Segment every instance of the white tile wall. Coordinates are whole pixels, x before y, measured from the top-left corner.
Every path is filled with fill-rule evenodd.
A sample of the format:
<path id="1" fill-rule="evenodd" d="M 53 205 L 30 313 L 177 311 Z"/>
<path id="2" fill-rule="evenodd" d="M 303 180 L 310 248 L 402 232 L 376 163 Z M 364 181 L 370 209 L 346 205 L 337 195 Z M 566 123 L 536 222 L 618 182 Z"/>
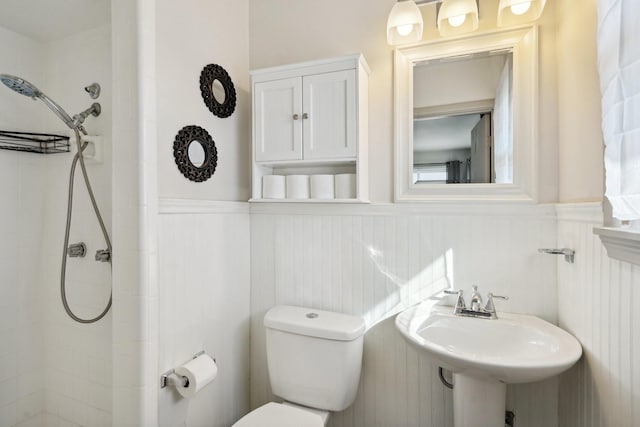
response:
<path id="1" fill-rule="evenodd" d="M 159 373 L 169 370 L 189 360 L 193 354 L 203 349 L 218 361 L 218 377 L 191 399 L 184 399 L 171 387 L 159 391 L 159 425 L 163 427 L 194 426 L 228 427 L 249 410 L 249 289 L 250 285 L 249 246 L 249 214 L 247 203 L 217 202 L 167 203 L 161 203 L 161 214 L 159 218 L 159 331 Z"/>
<path id="2" fill-rule="evenodd" d="M 110 388 L 111 336 L 110 316 L 93 326 L 75 324 L 64 315 L 60 299 L 59 277 L 69 169 L 71 154 L 43 155 L 2 151 L 0 155 L 0 197 L 3 201 L 0 213 L 0 289 L 3 318 L 0 328 L 0 357 L 5 368 L 0 370 L 0 426 L 59 425 L 59 422 L 98 426 L 110 424 L 111 400 Z M 100 118 L 89 118 L 86 123 L 87 130 L 103 135 L 105 164 L 89 166 L 92 183 L 108 229 L 111 215 L 110 96 L 110 28 L 104 27 L 61 40 L 50 42 L 37 42 L 0 28 L 3 35 L 1 69 L 27 78 L 51 96 L 72 114 L 93 102 L 82 90 L 83 84 L 94 80 L 103 83 L 104 90 L 100 100 L 104 109 Z M 100 311 L 109 299 L 110 277 L 108 265 L 98 265 L 90 258 L 70 261 L 68 265 L 68 293 L 72 307 L 83 317 Z M 67 134 L 69 130 L 40 102 L 35 102 L 3 89 L 0 95 L 0 128 Z M 83 183 L 77 178 L 71 241 L 85 241 L 91 252 L 104 245 L 88 201 Z M 83 49 L 86 44 L 91 44 L 92 50 Z"/>
<path id="3" fill-rule="evenodd" d="M 41 271 L 33 268 L 33 260 L 40 255 L 39 234 L 43 226 L 44 218 L 41 200 L 31 197 L 31 194 L 43 194 L 40 183 L 45 177 L 44 164 L 40 158 L 26 157 L 18 153 L 2 152 L 0 156 L 0 167 L 6 175 L 0 178 L 7 181 L 1 195 L 15 195 L 15 200 L 1 207 L 3 228 L 0 253 L 1 274 L 0 285 L 2 319 L 0 323 L 1 346 L 0 351 L 0 418 L 0 425 L 22 425 L 37 417 L 43 411 L 43 322 L 42 305 L 45 300 L 42 295 Z"/>
<path id="4" fill-rule="evenodd" d="M 113 174 L 113 231 L 114 249 L 113 282 L 112 409 L 114 426 L 122 427 L 155 426 L 158 421 L 157 393 L 158 387 L 157 353 L 158 321 L 156 226 L 157 207 L 155 145 L 153 98 L 140 97 L 156 84 L 152 71 L 155 66 L 154 49 L 148 40 L 154 29 L 153 1 L 143 0 L 133 2 L 126 0 L 112 0 L 112 46 L 119 53 L 113 56 L 114 87 L 113 100 L 113 127 L 114 133 L 113 162 L 118 172 Z"/>
<path id="5" fill-rule="evenodd" d="M 640 305 L 640 266 L 610 259 L 599 239 L 591 230 L 602 223 L 600 204 L 580 204 L 560 207 L 557 239 L 560 246 L 573 248 L 576 252 L 575 263 L 571 265 L 558 260 L 558 300 L 560 325 L 575 335 L 582 342 L 584 353 L 583 358 L 575 367 L 560 377 L 560 398 L 559 411 L 560 425 L 568 427 L 631 427 L 640 425 L 640 315 L 637 309 Z"/>
<path id="6" fill-rule="evenodd" d="M 0 328 L 2 341 L 0 352 L 4 368 L 0 374 L 0 426 L 56 425 L 60 422 L 100 426 L 110 424 L 111 400 L 111 336 L 110 315 L 95 326 L 73 324 L 64 314 L 60 300 L 60 263 L 70 161 L 71 154 L 43 155 L 2 151 L 0 155 L 0 197 L 3 201 L 0 216 L 0 275 L 1 312 L 7 317 Z M 104 109 L 101 118 L 87 118 L 87 129 L 103 136 L 105 164 L 88 167 L 92 182 L 108 228 L 111 214 L 110 97 L 110 29 L 106 27 L 64 39 L 50 42 L 34 41 L 1 28 L 3 42 L 0 50 L 9 49 L 1 55 L 0 69 L 27 78 L 51 96 L 71 114 L 93 102 L 81 89 L 86 81 L 100 81 L 105 89 L 100 99 Z M 82 316 L 88 316 L 102 309 L 108 300 L 111 283 L 108 265 L 97 265 L 88 259 L 69 261 L 67 289 L 72 307 Z M 67 134 L 69 130 L 40 102 L 34 102 L 3 88 L 0 97 L 0 129 L 49 132 Z M 77 178 L 71 241 L 85 241 L 91 252 L 104 244 L 91 210 L 83 183 Z M 92 44 L 93 50 L 84 49 L 85 44 Z"/>
<path id="7" fill-rule="evenodd" d="M 60 266 L 67 198 L 67 184 L 72 155 L 66 154 L 59 156 L 47 156 L 48 174 L 46 180 L 49 188 L 40 195 L 46 205 L 46 221 L 40 239 L 45 241 L 42 247 L 42 264 L 43 294 L 46 302 L 43 306 L 44 326 L 44 402 L 47 422 L 57 420 L 61 423 L 102 426 L 111 421 L 111 312 L 99 322 L 89 325 L 79 324 L 71 320 L 65 313 L 60 300 Z M 69 110 L 86 108 L 93 102 L 82 89 L 86 82 L 98 81 L 104 88 L 98 101 L 102 104 L 103 112 L 100 116 L 87 118 L 85 125 L 89 133 L 100 135 L 104 150 L 104 163 L 98 164 L 86 163 L 94 193 L 107 228 L 111 234 L 111 34 L 109 25 L 46 44 L 48 70 L 46 87 L 59 103 Z M 89 254 L 83 259 L 68 259 L 66 288 L 69 304 L 77 315 L 86 318 L 93 317 L 104 309 L 109 299 L 111 290 L 111 274 L 109 264 L 96 263 L 93 258 L 95 251 L 106 247 L 78 167 L 76 174 L 70 242 L 86 242 Z M 51 126 L 64 126 L 52 115 L 49 121 Z"/>
<path id="8" fill-rule="evenodd" d="M 40 156 L 29 154 L 0 150 L 0 251 L 0 425 L 5 426 L 25 425 L 36 421 L 43 409 L 43 346 L 42 286 L 39 270 L 32 267 L 35 260 L 39 259 L 45 211 L 42 183 L 46 181 L 46 164 Z M 22 75 L 29 79 L 41 79 L 44 75 L 41 65 L 44 48 L 41 43 L 0 27 L 0 68 L 3 73 Z M 28 99 L 3 88 L 0 92 L 0 129 L 42 131 L 41 124 L 46 111 Z"/>
<path id="9" fill-rule="evenodd" d="M 267 309 L 276 304 L 292 304 L 362 315 L 367 321 L 362 379 L 357 400 L 351 408 L 332 417 L 331 427 L 378 426 L 386 427 L 423 426 L 443 427 L 452 425 L 451 393 L 440 384 L 437 374 L 437 367 L 406 344 L 395 330 L 393 319 L 399 310 L 416 302 L 445 285 L 468 289 L 476 283 L 483 293 L 490 291 L 511 296 L 510 301 L 500 304 L 499 310 L 533 313 L 552 321 L 556 321 L 556 284 L 555 258 L 537 254 L 537 248 L 555 245 L 556 231 L 552 206 L 523 207 L 462 205 L 439 207 L 418 206 L 314 207 L 308 209 L 287 207 L 267 207 L 252 205 L 251 226 L 251 311 L 252 315 L 251 404 L 254 408 L 272 398 L 267 375 L 262 319 Z M 553 379 L 539 383 L 509 387 L 508 407 L 517 413 L 518 427 L 557 426 L 557 381 Z"/>

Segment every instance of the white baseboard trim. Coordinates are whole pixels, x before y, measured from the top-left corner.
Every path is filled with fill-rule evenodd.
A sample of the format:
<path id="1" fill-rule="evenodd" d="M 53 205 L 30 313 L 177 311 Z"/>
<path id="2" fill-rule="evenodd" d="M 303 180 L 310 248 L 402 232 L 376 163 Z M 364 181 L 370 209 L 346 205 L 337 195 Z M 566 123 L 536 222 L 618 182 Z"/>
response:
<path id="1" fill-rule="evenodd" d="M 331 216 L 384 216 L 407 215 L 448 216 L 467 216 L 534 217 L 555 220 L 556 215 L 555 206 L 551 204 L 543 204 L 539 205 L 533 204 L 492 202 L 493 203 L 471 201 L 467 202 L 453 202 L 444 201 L 435 203 L 372 203 L 368 204 L 322 203 L 250 203 L 250 214 L 269 215 L 308 215 Z"/>

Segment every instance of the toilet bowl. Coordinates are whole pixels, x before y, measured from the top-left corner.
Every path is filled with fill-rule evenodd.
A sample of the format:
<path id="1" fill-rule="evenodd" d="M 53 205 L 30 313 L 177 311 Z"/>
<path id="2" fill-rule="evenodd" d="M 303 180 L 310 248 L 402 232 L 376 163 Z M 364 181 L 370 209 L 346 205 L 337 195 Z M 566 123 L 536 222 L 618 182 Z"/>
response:
<path id="1" fill-rule="evenodd" d="M 233 425 L 233 427 L 324 427 L 329 417 L 329 412 L 325 411 L 320 411 L 291 404 L 287 402 L 283 403 L 270 402 L 254 410 Z"/>
<path id="2" fill-rule="evenodd" d="M 325 427 L 331 411 L 342 411 L 352 404 L 356 396 L 360 377 L 365 324 L 361 317 L 339 313 L 292 306 L 276 306 L 268 311 L 264 319 L 269 377 L 273 393 L 285 400 L 284 404 L 271 402 L 255 409 L 235 423 L 232 427 Z"/>

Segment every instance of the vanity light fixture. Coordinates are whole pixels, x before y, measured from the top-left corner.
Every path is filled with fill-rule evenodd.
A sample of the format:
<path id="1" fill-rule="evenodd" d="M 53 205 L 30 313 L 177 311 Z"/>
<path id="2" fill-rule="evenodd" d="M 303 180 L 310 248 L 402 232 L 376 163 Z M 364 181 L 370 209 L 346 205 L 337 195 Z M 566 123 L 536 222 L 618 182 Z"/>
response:
<path id="1" fill-rule="evenodd" d="M 423 22 L 422 15 L 415 1 L 411 0 L 404 0 L 396 3 L 393 7 L 389 15 L 387 23 L 387 42 L 391 45 L 395 45 L 421 41 L 423 32 Z"/>
<path id="2" fill-rule="evenodd" d="M 497 25 L 501 27 L 521 24 L 537 20 L 541 15 L 546 3 L 546 0 L 500 0 L 498 8 Z"/>
<path id="3" fill-rule="evenodd" d="M 418 7 L 427 4 L 436 3 L 437 9 L 437 26 L 441 36 L 454 36 L 459 35 L 477 30 L 479 26 L 479 0 L 398 0 L 390 12 L 387 23 L 387 40 L 389 45 L 398 45 L 412 43 L 421 41 L 423 32 L 423 17 Z M 497 27 L 515 26 L 537 20 L 541 15 L 547 0 L 499 0 L 497 23 Z"/>
<path id="4" fill-rule="evenodd" d="M 479 16 L 477 0 L 443 0 L 439 8 L 437 19 L 437 26 L 439 31 L 442 36 L 451 36 L 466 33 L 477 30 L 479 23 Z"/>

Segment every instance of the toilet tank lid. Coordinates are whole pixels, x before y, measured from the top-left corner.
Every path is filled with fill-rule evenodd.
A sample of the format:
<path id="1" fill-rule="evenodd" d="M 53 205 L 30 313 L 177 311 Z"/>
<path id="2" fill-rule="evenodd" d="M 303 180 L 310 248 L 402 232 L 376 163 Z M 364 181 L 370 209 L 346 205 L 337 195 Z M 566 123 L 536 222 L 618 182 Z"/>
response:
<path id="1" fill-rule="evenodd" d="M 350 341 L 362 336 L 365 330 L 365 324 L 362 317 L 340 313 L 301 307 L 281 305 L 271 308 L 264 317 L 264 327 L 302 335 L 326 339 L 344 341 Z"/>

